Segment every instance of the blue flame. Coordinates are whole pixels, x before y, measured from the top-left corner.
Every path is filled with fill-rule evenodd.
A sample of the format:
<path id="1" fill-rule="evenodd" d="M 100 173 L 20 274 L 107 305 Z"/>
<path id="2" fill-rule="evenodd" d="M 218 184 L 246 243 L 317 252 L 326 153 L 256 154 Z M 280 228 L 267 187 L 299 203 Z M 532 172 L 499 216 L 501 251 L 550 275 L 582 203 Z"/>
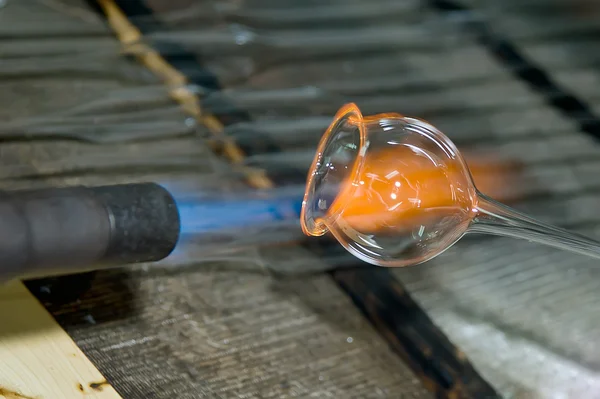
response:
<path id="1" fill-rule="evenodd" d="M 303 197 L 303 191 L 300 187 L 289 190 L 280 191 L 276 189 L 271 192 L 261 193 L 249 193 L 245 196 L 233 198 L 215 198 L 210 195 L 182 195 L 166 187 L 176 199 L 181 221 L 181 234 L 203 234 L 220 231 L 296 220 L 299 221 Z"/>

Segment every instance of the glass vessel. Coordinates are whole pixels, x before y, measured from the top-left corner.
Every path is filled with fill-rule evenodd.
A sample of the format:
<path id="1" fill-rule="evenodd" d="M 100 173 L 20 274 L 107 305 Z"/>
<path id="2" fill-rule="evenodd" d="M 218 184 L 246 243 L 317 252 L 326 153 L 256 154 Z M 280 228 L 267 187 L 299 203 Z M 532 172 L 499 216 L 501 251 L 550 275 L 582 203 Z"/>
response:
<path id="1" fill-rule="evenodd" d="M 491 199 L 477 190 L 466 162 L 450 139 L 428 122 L 392 113 L 363 117 L 356 104 L 347 104 L 340 109 L 321 140 L 309 173 L 301 213 L 301 224 L 305 235 L 320 236 L 330 232 L 352 254 L 369 263 L 381 266 L 401 267 L 419 264 L 438 256 L 469 232 L 485 233 L 520 238 L 591 256 L 600 257 L 600 243 L 580 235 L 540 222 Z"/>

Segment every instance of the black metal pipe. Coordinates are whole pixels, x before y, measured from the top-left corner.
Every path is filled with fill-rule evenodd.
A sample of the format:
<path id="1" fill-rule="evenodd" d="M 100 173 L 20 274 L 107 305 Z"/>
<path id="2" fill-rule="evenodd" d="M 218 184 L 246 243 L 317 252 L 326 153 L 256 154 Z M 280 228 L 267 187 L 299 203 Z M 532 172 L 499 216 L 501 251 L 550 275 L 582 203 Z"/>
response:
<path id="1" fill-rule="evenodd" d="M 38 277 L 74 273 L 136 263 L 158 261 L 168 256 L 173 250 L 179 239 L 180 229 L 179 213 L 174 198 L 165 188 L 153 183 L 142 183 L 95 187 L 54 188 L 8 192 L 0 192 L 0 282 L 16 278 Z"/>

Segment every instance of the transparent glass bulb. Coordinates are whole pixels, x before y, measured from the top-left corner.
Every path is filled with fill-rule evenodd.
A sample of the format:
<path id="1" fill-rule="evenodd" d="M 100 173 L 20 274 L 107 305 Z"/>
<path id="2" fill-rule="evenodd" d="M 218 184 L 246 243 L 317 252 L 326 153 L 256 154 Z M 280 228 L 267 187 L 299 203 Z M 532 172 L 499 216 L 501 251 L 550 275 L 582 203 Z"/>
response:
<path id="1" fill-rule="evenodd" d="M 319 236 L 329 232 L 350 252 L 364 261 L 381 266 L 407 266 L 422 263 L 440 254 L 457 242 L 466 233 L 475 231 L 522 238 L 594 256 L 600 257 L 600 244 L 589 239 L 534 220 L 488 198 L 477 190 L 468 167 L 455 145 L 441 132 L 427 122 L 392 113 L 363 117 L 356 104 L 348 104 L 340 109 L 321 141 L 309 173 L 302 209 L 301 222 L 305 235 Z"/>

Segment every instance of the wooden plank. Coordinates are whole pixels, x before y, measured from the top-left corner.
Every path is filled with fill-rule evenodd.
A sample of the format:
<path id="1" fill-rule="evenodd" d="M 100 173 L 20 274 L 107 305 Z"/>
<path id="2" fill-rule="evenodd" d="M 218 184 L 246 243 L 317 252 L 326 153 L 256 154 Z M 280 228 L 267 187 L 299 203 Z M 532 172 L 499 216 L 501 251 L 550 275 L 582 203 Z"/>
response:
<path id="1" fill-rule="evenodd" d="M 51 311 L 83 350 L 126 399 L 168 398 L 189 399 L 317 397 L 359 399 L 381 397 L 427 399 L 432 398 L 400 358 L 396 356 L 328 276 L 322 274 L 290 278 L 278 278 L 260 272 L 253 262 L 262 260 L 258 256 L 249 254 L 229 261 L 221 260 L 190 265 L 186 268 L 155 267 L 108 271 L 98 274 L 92 287 L 76 302 L 50 306 Z M 312 263 L 324 267 L 325 262 L 315 257 Z M 290 255 L 281 251 L 276 263 Z M 253 272 L 239 269 L 254 268 Z"/>
<path id="2" fill-rule="evenodd" d="M 55 320 L 25 286 L 20 281 L 0 285 L 0 365 L 0 399 L 92 398 L 101 399 L 117 399 L 121 397 Z M 60 15 L 51 9 L 43 6 L 36 7 L 37 13 L 31 13 L 31 5 L 25 1 L 11 3 L 0 11 L 0 42 L 4 45 L 3 37 L 8 36 L 10 42 L 17 36 L 35 36 L 39 34 L 45 38 L 54 34 L 60 35 L 65 32 L 97 35 L 103 28 L 101 24 L 90 25 L 75 18 L 67 19 L 66 23 L 54 23 Z M 21 107 L 17 96 L 13 96 L 9 89 L 0 98 L 1 103 L 11 105 L 3 107 L 2 120 L 18 117 L 19 111 L 32 107 L 28 106 Z M 15 159 L 21 157 L 20 165 L 7 166 L 14 172 L 27 169 L 35 171 L 34 160 L 18 150 L 2 159 Z M 9 23 L 18 19 L 25 20 L 37 19 L 51 22 L 46 24 L 36 23 L 35 29 L 28 23 Z M 40 112 L 41 108 L 57 107 L 56 101 L 37 102 L 42 106 L 31 112 Z M 11 188 L 14 184 L 3 182 L 3 188 Z M 1 151 L 10 151 L 9 147 L 2 145 Z M 34 96 L 28 96 L 28 103 Z"/>
<path id="3" fill-rule="evenodd" d="M 0 287 L 0 361 L 0 399 L 77 398 L 118 399 L 120 396 L 44 308 L 19 281 Z"/>

